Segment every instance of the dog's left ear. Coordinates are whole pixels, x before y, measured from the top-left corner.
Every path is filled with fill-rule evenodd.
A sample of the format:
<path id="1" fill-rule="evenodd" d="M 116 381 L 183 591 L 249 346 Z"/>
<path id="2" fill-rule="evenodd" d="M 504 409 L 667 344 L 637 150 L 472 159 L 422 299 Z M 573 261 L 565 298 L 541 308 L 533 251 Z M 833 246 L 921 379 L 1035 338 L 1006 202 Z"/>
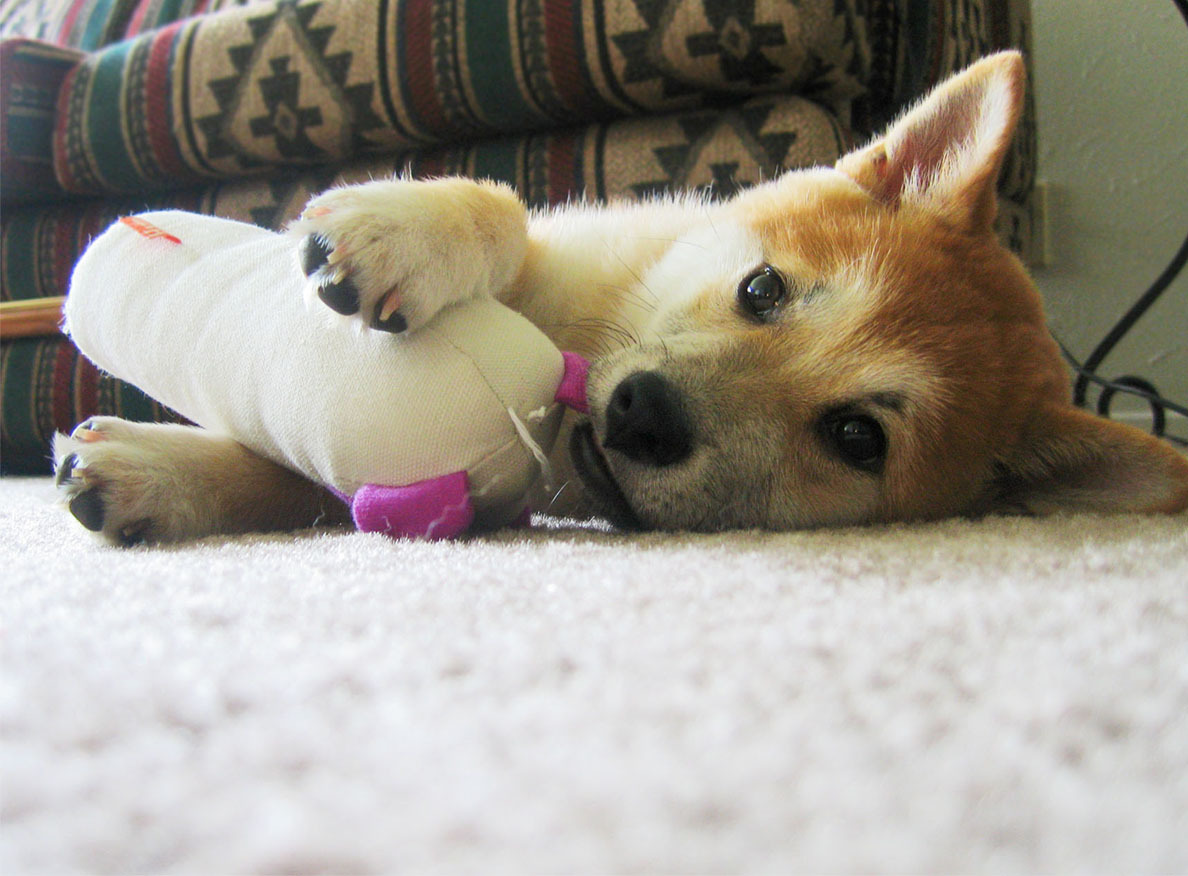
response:
<path id="1" fill-rule="evenodd" d="M 840 159 L 836 167 L 868 191 L 878 201 L 895 207 L 903 203 L 919 203 L 939 212 L 954 224 L 972 231 L 989 230 L 996 211 L 995 184 L 1021 112 L 1026 76 L 1022 55 L 1014 50 L 986 57 L 938 86 L 929 96 L 899 119 L 881 139 Z"/>
<path id="2" fill-rule="evenodd" d="M 1009 458 L 1000 461 L 998 506 L 1003 509 L 1022 509 L 1039 514 L 1062 510 L 1107 512 L 1174 513 L 1188 508 L 1188 461 L 1168 443 L 1134 427 L 1114 422 L 1067 405 L 1053 405 L 1038 412 L 1020 446 Z"/>

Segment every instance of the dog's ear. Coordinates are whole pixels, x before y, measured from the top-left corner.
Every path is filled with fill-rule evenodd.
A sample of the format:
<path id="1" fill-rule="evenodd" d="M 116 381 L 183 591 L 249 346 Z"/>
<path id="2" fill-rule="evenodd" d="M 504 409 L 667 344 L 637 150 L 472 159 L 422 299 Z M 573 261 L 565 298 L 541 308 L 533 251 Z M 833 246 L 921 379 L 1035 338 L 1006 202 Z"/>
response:
<path id="1" fill-rule="evenodd" d="M 940 85 L 919 104 L 900 118 L 881 139 L 840 159 L 836 168 L 857 182 L 879 201 L 893 206 L 909 202 L 927 204 L 954 223 L 971 230 L 989 230 L 996 211 L 995 184 L 1021 112 L 1026 75 L 1022 55 L 1012 50 L 984 58 Z"/>
<path id="2" fill-rule="evenodd" d="M 1038 414 L 1018 450 L 1008 459 L 1002 461 L 997 507 L 1040 513 L 1069 510 L 1111 512 L 1174 513 L 1188 508 L 1188 461 L 1168 443 L 1134 427 L 1114 422 L 1072 407 L 1052 405 Z"/>

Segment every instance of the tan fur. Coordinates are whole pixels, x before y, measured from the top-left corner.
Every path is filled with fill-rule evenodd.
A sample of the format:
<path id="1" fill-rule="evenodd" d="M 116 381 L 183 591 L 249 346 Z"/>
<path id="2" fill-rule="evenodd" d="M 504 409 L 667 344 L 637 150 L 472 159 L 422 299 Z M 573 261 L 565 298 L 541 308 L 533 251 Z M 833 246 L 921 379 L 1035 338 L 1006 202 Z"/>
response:
<path id="1" fill-rule="evenodd" d="M 663 529 L 788 528 L 1010 511 L 1078 510 L 1176 512 L 1188 507 L 1188 462 L 1164 441 L 1070 408 L 1068 375 L 1045 324 L 1040 298 L 1023 268 L 993 237 L 994 185 L 1019 114 L 1024 74 L 1019 55 L 1008 52 L 983 61 L 940 87 L 879 140 L 843 158 L 835 168 L 794 172 L 717 205 L 692 195 L 637 204 L 577 205 L 530 215 L 504 186 L 456 179 L 421 182 L 390 180 L 332 191 L 312 200 L 294 236 L 315 234 L 335 247 L 330 263 L 310 284 L 349 277 L 359 290 L 360 312 L 348 317 L 366 332 L 375 313 L 399 307 L 413 329 L 456 300 L 490 292 L 531 319 L 560 345 L 594 359 L 589 386 L 594 437 L 585 446 L 586 486 L 574 476 L 564 439 L 553 457 L 561 491 L 540 496 L 540 504 L 568 514 L 604 510 L 626 523 Z M 161 427 L 143 427 L 104 447 L 62 437 L 55 456 L 79 455 L 86 474 L 64 480 L 66 497 L 101 488 L 113 522 L 148 515 L 150 539 L 170 540 L 244 528 L 282 528 L 312 522 L 325 508 L 324 494 L 225 440 L 171 432 L 168 447 L 150 437 Z M 650 464 L 606 444 L 616 390 L 640 372 L 661 375 L 690 423 L 692 451 L 672 464 Z M 838 409 L 876 418 L 887 438 L 887 455 L 877 471 L 856 467 L 838 454 L 822 427 Z M 782 277 L 787 294 L 773 319 L 750 319 L 738 303 L 739 284 L 765 264 Z M 591 455 L 613 478 L 613 489 L 589 474 Z M 245 484 L 267 500 L 249 512 Z M 104 536 L 119 541 L 115 522 Z"/>
<path id="2" fill-rule="evenodd" d="M 94 417 L 80 425 L 70 436 L 56 435 L 53 450 L 65 499 L 72 500 L 91 490 L 101 494 L 106 511 L 100 536 L 115 544 L 174 542 L 216 532 L 229 533 L 301 528 L 320 521 L 329 524 L 350 522 L 344 505 L 317 485 L 253 453 L 232 440 L 195 427 L 167 424 L 134 423 L 111 417 Z"/>

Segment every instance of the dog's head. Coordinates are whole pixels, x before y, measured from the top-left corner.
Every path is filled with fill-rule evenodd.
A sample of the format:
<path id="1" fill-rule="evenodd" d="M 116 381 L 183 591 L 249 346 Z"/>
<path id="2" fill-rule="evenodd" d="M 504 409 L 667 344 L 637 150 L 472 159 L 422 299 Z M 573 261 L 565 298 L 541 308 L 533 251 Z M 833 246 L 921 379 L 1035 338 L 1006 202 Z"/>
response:
<path id="1" fill-rule="evenodd" d="M 1167 444 L 1136 429 L 1087 414 L 1070 406 L 1068 375 L 1045 323 L 1040 297 L 1017 259 L 999 244 L 993 232 L 997 177 L 1019 116 L 1025 73 L 1018 53 L 1004 53 L 984 60 L 941 86 L 874 143 L 843 158 L 834 168 L 792 172 L 706 213 L 706 219 L 642 277 L 642 285 L 662 301 L 650 332 L 639 344 L 595 363 L 590 382 L 591 423 L 574 431 L 570 447 L 582 479 L 610 517 L 621 524 L 668 529 L 785 528 L 939 517 L 999 510 L 1175 511 L 1188 506 L 1188 463 Z"/>

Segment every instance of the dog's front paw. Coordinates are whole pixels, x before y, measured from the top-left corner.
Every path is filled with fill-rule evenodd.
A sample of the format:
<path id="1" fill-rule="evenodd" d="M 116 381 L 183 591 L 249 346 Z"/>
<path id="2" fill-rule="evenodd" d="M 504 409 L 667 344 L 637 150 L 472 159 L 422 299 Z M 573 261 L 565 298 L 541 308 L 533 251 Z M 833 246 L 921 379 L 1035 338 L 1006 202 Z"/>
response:
<path id="1" fill-rule="evenodd" d="M 458 178 L 421 182 L 402 180 L 379 181 L 331 190 L 313 199 L 290 231 L 299 238 L 298 252 L 301 268 L 308 279 L 305 294 L 335 311 L 374 329 L 397 333 L 426 324 L 445 306 L 479 295 L 498 291 L 512 279 L 524 254 L 526 217 L 523 206 L 507 187 Z"/>
<path id="2" fill-rule="evenodd" d="M 162 442 L 161 430 L 181 430 L 189 427 L 134 423 L 111 417 L 93 417 L 76 427 L 69 437 L 59 433 L 54 438 L 55 479 L 59 495 L 73 516 L 87 529 L 100 535 L 108 543 L 127 546 L 148 542 L 178 541 L 191 535 L 195 528 L 194 513 L 187 500 L 187 486 L 179 480 L 184 460 L 171 453 L 168 433 Z"/>

